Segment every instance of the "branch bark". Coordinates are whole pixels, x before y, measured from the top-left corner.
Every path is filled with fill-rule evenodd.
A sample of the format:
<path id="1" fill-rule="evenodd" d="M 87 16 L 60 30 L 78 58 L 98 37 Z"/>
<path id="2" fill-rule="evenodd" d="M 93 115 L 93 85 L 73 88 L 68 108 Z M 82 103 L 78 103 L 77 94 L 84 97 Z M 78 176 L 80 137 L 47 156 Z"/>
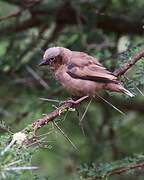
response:
<path id="1" fill-rule="evenodd" d="M 43 126 L 48 124 L 49 122 L 54 120 L 57 117 L 61 115 L 61 114 L 69 109 L 74 107 L 75 106 L 76 106 L 89 97 L 87 96 L 85 96 L 75 101 L 71 100 L 69 100 L 65 102 L 64 103 L 64 104 L 55 110 L 50 113 L 46 115 L 41 119 L 39 119 L 33 122 L 32 125 L 33 132 L 33 136 L 35 136 L 37 130 Z"/>
<path id="2" fill-rule="evenodd" d="M 23 10 L 19 9 L 5 16 L 0 17 L 0 22 L 6 20 L 10 19 L 11 18 L 16 17 L 20 15 L 22 11 Z"/>
<path id="3" fill-rule="evenodd" d="M 123 65 L 123 66 L 119 68 L 114 71 L 114 75 L 117 76 L 117 77 L 122 75 L 127 71 L 138 61 L 142 58 L 144 57 L 144 48 L 141 49 L 141 50 L 128 60 L 129 61 L 124 64 Z"/>
<path id="4" fill-rule="evenodd" d="M 122 167 L 114 169 L 106 174 L 106 178 L 107 177 L 118 174 L 124 173 L 130 170 L 138 169 L 141 170 L 139 169 L 143 170 L 144 168 L 144 162 L 138 162 L 138 163 L 130 165 L 131 166 L 126 167 Z"/>

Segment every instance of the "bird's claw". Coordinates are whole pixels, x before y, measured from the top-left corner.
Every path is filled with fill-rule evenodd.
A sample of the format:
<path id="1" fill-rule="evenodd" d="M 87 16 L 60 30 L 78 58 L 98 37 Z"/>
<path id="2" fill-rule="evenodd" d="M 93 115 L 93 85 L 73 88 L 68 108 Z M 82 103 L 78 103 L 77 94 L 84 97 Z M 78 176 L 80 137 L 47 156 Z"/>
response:
<path id="1" fill-rule="evenodd" d="M 88 98 L 88 96 L 84 96 L 76 100 L 70 99 L 69 99 L 64 102 L 65 104 L 69 103 L 73 105 L 75 105 Z"/>
<path id="2" fill-rule="evenodd" d="M 77 104 L 75 100 L 71 99 L 66 100 L 64 103 L 67 104 L 68 103 L 69 104 L 73 104 L 73 105 Z"/>

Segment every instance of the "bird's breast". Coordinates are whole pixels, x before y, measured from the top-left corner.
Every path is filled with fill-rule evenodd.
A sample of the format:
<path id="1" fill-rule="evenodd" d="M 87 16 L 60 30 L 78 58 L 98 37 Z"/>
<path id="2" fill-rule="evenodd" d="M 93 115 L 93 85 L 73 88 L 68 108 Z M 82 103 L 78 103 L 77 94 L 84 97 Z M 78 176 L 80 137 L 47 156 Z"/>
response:
<path id="1" fill-rule="evenodd" d="M 79 79 L 72 78 L 66 71 L 66 68 L 62 67 L 64 68 L 59 68 L 55 74 L 56 81 L 57 80 L 58 80 L 66 90 L 72 94 L 72 95 L 79 96 L 89 95 L 90 96 L 94 95 L 96 90 L 102 88 L 102 84 L 91 81 Z"/>

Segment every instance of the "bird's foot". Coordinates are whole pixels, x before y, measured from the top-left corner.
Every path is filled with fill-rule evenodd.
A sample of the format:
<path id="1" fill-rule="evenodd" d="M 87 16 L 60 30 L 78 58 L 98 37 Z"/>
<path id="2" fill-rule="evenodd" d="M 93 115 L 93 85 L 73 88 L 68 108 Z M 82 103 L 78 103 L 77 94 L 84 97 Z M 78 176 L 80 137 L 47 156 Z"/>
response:
<path id="1" fill-rule="evenodd" d="M 79 104 L 80 102 L 88 98 L 90 96 L 84 96 L 76 100 L 70 99 L 67 100 L 63 103 L 67 103 L 65 104 L 69 103 L 73 105 Z"/>

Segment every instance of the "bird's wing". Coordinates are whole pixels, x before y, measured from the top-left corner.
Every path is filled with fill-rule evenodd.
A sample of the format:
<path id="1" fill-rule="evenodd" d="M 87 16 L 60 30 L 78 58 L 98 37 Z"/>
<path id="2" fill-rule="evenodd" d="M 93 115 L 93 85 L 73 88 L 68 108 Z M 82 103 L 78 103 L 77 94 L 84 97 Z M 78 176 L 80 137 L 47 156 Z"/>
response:
<path id="1" fill-rule="evenodd" d="M 70 59 L 70 61 L 73 65 L 73 63 L 77 65 L 78 66 L 82 66 L 86 65 L 90 63 L 96 63 L 98 65 L 102 66 L 98 61 L 97 59 L 93 57 L 88 55 L 88 54 L 81 52 L 73 51 L 72 55 Z"/>
<path id="2" fill-rule="evenodd" d="M 117 83 L 117 78 L 109 71 L 98 62 L 93 57 L 89 56 L 88 55 L 84 53 L 81 53 L 77 55 L 79 56 L 73 56 L 67 67 L 67 73 L 72 77 L 78 79 L 88 80 L 98 82 L 105 82 L 103 83 L 110 82 Z"/>

